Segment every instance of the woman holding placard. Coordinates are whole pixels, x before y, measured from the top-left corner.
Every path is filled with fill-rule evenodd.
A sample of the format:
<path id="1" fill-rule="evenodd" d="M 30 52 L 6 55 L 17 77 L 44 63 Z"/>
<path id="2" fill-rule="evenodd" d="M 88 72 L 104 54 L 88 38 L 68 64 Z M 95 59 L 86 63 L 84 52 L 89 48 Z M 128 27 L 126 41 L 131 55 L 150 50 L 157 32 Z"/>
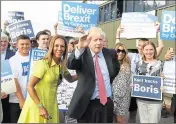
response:
<path id="1" fill-rule="evenodd" d="M 156 48 L 153 42 L 151 41 L 147 41 L 142 47 L 142 60 L 138 62 L 137 61 L 136 70 L 136 74 L 138 75 L 155 76 L 160 76 L 162 71 L 163 65 L 161 61 L 159 60 L 157 60 L 157 53 Z M 147 98 L 139 98 L 138 96 L 137 100 L 137 104 L 139 109 L 139 113 L 140 123 L 159 123 L 161 117 L 162 101 L 163 100 L 155 100 Z M 157 89 L 160 90 L 162 89 Z"/>
<path id="2" fill-rule="evenodd" d="M 146 42 L 150 40 L 146 38 L 141 38 L 138 40 L 137 47 L 138 53 L 130 53 L 129 51 L 128 55 L 130 59 L 131 63 L 131 68 L 132 74 L 135 74 L 136 64 L 138 62 L 142 59 L 142 47 L 145 43 Z M 131 99 L 129 111 L 129 117 L 128 122 L 131 123 L 136 123 L 137 108 L 136 97 L 131 97 Z M 159 57 L 164 47 L 163 41 L 160 38 L 160 29 L 159 31 L 160 24 L 161 23 L 157 22 L 155 24 L 157 30 L 158 36 L 158 45 L 156 49 L 157 51 L 157 58 Z M 116 44 L 120 42 L 120 37 L 121 31 L 122 33 L 125 28 L 125 27 L 120 25 L 117 29 L 116 36 Z"/>

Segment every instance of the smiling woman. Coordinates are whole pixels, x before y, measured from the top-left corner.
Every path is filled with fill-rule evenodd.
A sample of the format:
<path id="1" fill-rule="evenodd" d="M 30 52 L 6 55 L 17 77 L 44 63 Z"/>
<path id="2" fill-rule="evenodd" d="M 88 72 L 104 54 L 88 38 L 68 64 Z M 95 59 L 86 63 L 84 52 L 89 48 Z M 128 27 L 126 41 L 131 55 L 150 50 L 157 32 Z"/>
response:
<path id="1" fill-rule="evenodd" d="M 67 42 L 65 38 L 61 36 L 53 36 L 50 42 L 50 46 L 47 54 L 44 58 L 36 62 L 32 70 L 32 75 L 29 81 L 28 87 L 28 91 L 29 95 L 27 97 L 20 116 L 18 122 L 19 123 L 59 123 L 58 114 L 58 105 L 56 97 L 56 91 L 60 82 L 62 75 L 66 79 L 70 82 L 76 81 L 74 80 L 68 80 L 68 78 L 70 75 L 66 68 L 65 64 L 67 56 Z"/>

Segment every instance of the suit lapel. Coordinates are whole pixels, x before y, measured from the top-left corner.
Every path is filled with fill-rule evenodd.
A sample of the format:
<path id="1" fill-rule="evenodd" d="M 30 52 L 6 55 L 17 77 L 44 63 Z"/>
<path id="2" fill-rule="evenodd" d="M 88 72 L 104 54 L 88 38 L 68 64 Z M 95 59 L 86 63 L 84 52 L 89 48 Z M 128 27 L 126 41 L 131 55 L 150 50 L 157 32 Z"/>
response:
<path id="1" fill-rule="evenodd" d="M 90 49 L 86 49 L 87 56 L 85 57 L 86 59 L 87 65 L 89 66 L 91 73 L 95 79 L 95 74 L 94 63 L 92 55 L 90 51 Z"/>
<path id="2" fill-rule="evenodd" d="M 5 60 L 8 59 L 9 59 L 9 55 L 10 57 L 9 53 L 10 55 L 8 48 L 6 51 Z"/>
<path id="3" fill-rule="evenodd" d="M 109 73 L 110 78 L 113 73 L 113 67 L 112 62 L 111 53 L 105 49 L 102 49 L 103 54 L 106 62 Z"/>

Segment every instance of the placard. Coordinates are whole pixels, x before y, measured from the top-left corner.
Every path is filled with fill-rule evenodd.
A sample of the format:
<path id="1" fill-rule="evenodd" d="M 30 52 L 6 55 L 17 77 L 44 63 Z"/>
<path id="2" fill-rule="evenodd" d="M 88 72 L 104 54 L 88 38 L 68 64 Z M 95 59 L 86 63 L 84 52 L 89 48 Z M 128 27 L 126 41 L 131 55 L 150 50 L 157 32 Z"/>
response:
<path id="1" fill-rule="evenodd" d="M 65 36 L 79 37 L 81 34 L 77 29 L 78 26 L 81 26 L 85 32 L 92 27 L 96 27 L 98 23 L 99 9 L 98 5 L 96 4 L 90 4 L 74 2 L 68 2 L 62 1 L 62 7 L 61 5 L 62 10 L 60 12 L 59 10 L 58 29 L 58 33 Z"/>
<path id="2" fill-rule="evenodd" d="M 162 100 L 162 93 L 160 88 L 163 86 L 163 81 L 161 77 L 151 76 L 134 75 L 133 75 L 132 81 L 133 85 L 132 92 L 131 91 L 131 96 L 136 97 L 145 98 L 158 100 Z"/>
<path id="3" fill-rule="evenodd" d="M 175 60 L 170 60 L 172 61 L 165 61 L 163 69 L 163 73 L 164 77 L 165 77 L 163 82 L 164 90 L 165 93 L 176 94 L 176 83 L 175 68 L 175 63 L 176 65 Z"/>
<path id="4" fill-rule="evenodd" d="M 155 26 L 155 23 L 153 22 L 157 21 L 157 17 L 151 14 L 140 12 L 127 12 L 129 13 L 124 13 L 122 14 L 121 25 L 122 26 L 124 30 L 121 32 L 120 37 L 123 38 L 131 39 L 136 38 L 134 39 L 139 38 L 156 38 L 156 30 L 157 30 Z"/>
<path id="5" fill-rule="evenodd" d="M 12 11 L 8 11 L 8 23 L 11 24 L 17 22 L 25 20 L 24 19 L 24 12 Z"/>
<path id="6" fill-rule="evenodd" d="M 9 32 L 12 42 L 17 42 L 17 37 L 21 35 L 26 35 L 31 38 L 34 38 L 35 37 L 31 22 L 30 20 L 25 20 L 23 21 L 17 22 L 10 25 L 8 27 Z"/>
<path id="7" fill-rule="evenodd" d="M 175 25 L 176 27 L 175 13 L 176 15 L 175 11 L 162 11 L 162 15 L 160 29 L 160 39 L 164 40 L 175 41 L 176 39 L 176 28 Z"/>
<path id="8" fill-rule="evenodd" d="M 13 74 L 12 75 L 12 71 L 8 60 L 5 60 L 1 61 L 1 92 L 5 92 L 6 94 L 10 94 L 16 92 L 16 86 Z"/>

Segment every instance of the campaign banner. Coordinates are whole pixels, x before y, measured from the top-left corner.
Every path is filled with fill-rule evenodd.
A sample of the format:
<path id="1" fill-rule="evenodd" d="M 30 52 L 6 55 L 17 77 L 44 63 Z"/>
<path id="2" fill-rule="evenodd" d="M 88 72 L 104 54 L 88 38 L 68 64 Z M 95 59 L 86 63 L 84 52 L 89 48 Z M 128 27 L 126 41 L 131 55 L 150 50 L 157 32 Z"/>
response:
<path id="1" fill-rule="evenodd" d="M 10 36 L 12 40 L 12 42 L 16 42 L 18 36 L 21 35 L 26 35 L 30 37 L 30 38 L 34 38 L 35 37 L 32 25 L 30 20 L 25 20 L 23 21 L 17 22 L 12 24 L 8 26 Z"/>
<path id="2" fill-rule="evenodd" d="M 131 96 L 136 97 L 145 98 L 158 100 L 162 100 L 162 93 L 160 88 L 163 86 L 163 81 L 161 77 L 151 76 L 145 76 L 137 75 L 133 75 L 132 81 L 133 85 L 132 92 L 131 91 Z"/>
<path id="3" fill-rule="evenodd" d="M 157 30 L 155 26 L 155 23 L 153 23 L 159 19 L 155 16 L 151 14 L 142 12 L 129 12 L 127 13 L 123 13 L 122 16 L 121 23 L 121 27 L 123 27 L 123 30 L 120 35 L 121 38 L 133 39 L 133 38 L 137 39 L 135 38 L 156 38 L 156 30 Z"/>
<path id="4" fill-rule="evenodd" d="M 34 64 L 36 61 L 41 59 L 46 55 L 47 51 L 40 49 L 31 49 L 30 52 L 29 67 L 28 75 L 27 80 L 27 84 L 26 84 L 27 86 L 32 73 L 32 69 L 34 65 Z M 27 96 L 27 92 L 26 90 L 25 99 Z"/>
<path id="5" fill-rule="evenodd" d="M 17 22 L 25 20 L 24 19 L 24 12 L 12 11 L 8 11 L 8 23 L 11 24 Z"/>
<path id="6" fill-rule="evenodd" d="M 74 92 L 77 86 L 77 81 L 70 83 L 65 79 L 63 77 L 63 79 L 57 90 L 57 99 L 58 103 L 59 111 L 65 112 L 66 113 L 65 116 L 65 123 L 77 123 L 77 120 L 69 117 L 67 113 L 68 111 L 68 108 L 70 104 L 70 102 L 72 98 Z M 68 70 L 71 75 L 76 75 L 76 71 L 74 70 Z"/>
<path id="7" fill-rule="evenodd" d="M 12 73 L 12 71 L 8 60 L 5 60 L 1 61 L 1 92 L 5 92 L 6 94 L 10 94 L 16 92 L 16 87 L 14 77 Z"/>
<path id="8" fill-rule="evenodd" d="M 58 33 L 63 33 L 60 35 L 73 36 L 80 36 L 80 34 L 77 30 L 77 27 L 81 26 L 82 27 L 84 31 L 88 31 L 91 27 L 93 27 L 97 26 L 98 22 L 99 12 L 99 6 L 96 4 L 90 4 L 74 2 L 68 2 L 62 1 L 62 8 L 60 12 L 59 10 L 59 15 L 58 24 L 59 22 L 58 29 Z"/>
<path id="9" fill-rule="evenodd" d="M 70 83 L 65 79 L 63 79 L 61 84 L 59 86 L 57 91 L 57 95 L 59 110 L 62 110 L 67 111 L 70 104 L 70 102 L 74 92 L 77 85 L 77 81 L 73 82 L 74 83 Z"/>
<path id="10" fill-rule="evenodd" d="M 37 60 L 41 59 L 46 55 L 47 51 L 40 49 L 31 49 L 30 53 L 30 57 L 29 62 L 30 63 L 29 68 L 30 66 L 29 70 L 27 82 L 28 82 L 30 77 L 31 77 L 32 69 L 34 64 Z"/>
<path id="11" fill-rule="evenodd" d="M 160 39 L 164 40 L 175 41 L 176 39 L 176 30 L 175 26 L 176 26 L 175 16 L 176 12 L 174 11 L 162 11 L 161 23 L 160 28 Z"/>
<path id="12" fill-rule="evenodd" d="M 176 83 L 175 68 L 175 64 L 176 64 L 174 60 L 170 60 L 172 61 L 165 61 L 164 63 L 163 72 L 164 78 L 165 76 L 163 83 L 164 91 L 165 93 L 176 94 Z"/>

